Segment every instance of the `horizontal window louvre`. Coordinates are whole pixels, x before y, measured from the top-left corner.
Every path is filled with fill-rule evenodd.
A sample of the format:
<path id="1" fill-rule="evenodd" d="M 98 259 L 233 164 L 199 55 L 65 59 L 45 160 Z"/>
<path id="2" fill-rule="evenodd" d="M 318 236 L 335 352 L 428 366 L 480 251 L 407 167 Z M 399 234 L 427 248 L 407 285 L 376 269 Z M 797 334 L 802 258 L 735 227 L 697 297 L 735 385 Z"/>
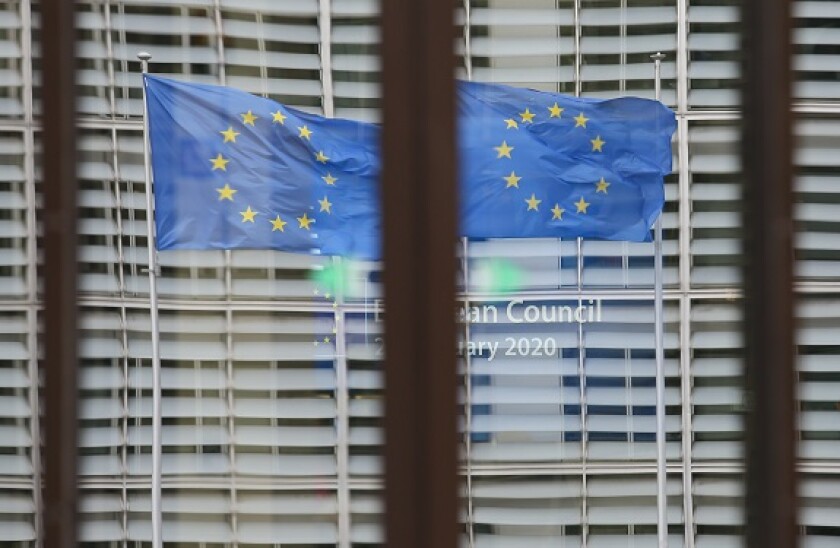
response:
<path id="1" fill-rule="evenodd" d="M 123 513 L 125 506 L 121 493 L 115 490 L 107 491 L 91 491 L 85 490 L 80 493 L 79 506 L 79 541 L 85 543 L 99 543 L 120 542 L 125 536 L 122 520 Z"/>
<path id="2" fill-rule="evenodd" d="M 688 68 L 688 97 L 689 105 L 696 108 L 735 108 L 740 100 L 738 91 L 740 38 L 739 15 L 737 6 L 724 0 L 704 0 L 700 2 L 692 2 L 687 10 L 688 38 L 687 42 Z"/>
<path id="3" fill-rule="evenodd" d="M 738 302 L 724 301 L 693 302 L 691 309 L 692 355 L 692 368 L 694 375 L 692 393 L 694 433 L 693 458 L 698 461 L 742 458 L 743 450 L 743 427 L 742 420 L 744 397 L 742 361 L 743 346 L 739 332 L 741 314 Z"/>
<path id="4" fill-rule="evenodd" d="M 0 299 L 25 299 L 27 292 L 27 275 L 29 266 L 27 256 L 27 239 L 34 236 L 27 236 L 27 223 L 28 213 L 24 171 L 25 165 L 24 134 L 16 132 L 0 132 L 0 188 L 0 266 Z M 0 110 L 4 102 L 0 98 Z"/>
<path id="5" fill-rule="evenodd" d="M 381 491 L 367 491 L 355 490 L 350 492 L 350 503 L 349 507 L 350 519 L 350 541 L 354 544 L 380 544 L 384 542 L 384 529 L 382 525 L 384 520 L 383 497 Z"/>
<path id="6" fill-rule="evenodd" d="M 840 14 L 837 2 L 806 1 L 800 0 L 793 3 L 794 30 L 793 35 L 793 66 L 796 83 L 794 90 L 795 96 L 799 99 L 836 102 L 840 96 L 840 86 L 831 75 L 838 70 L 840 59 L 837 53 L 837 46 L 840 42 L 840 36 L 836 27 Z"/>
<path id="7" fill-rule="evenodd" d="M 696 546 L 708 548 L 720 546 L 730 548 L 743 546 L 744 540 L 743 536 L 745 523 L 743 491 L 743 478 L 739 476 L 724 476 L 703 474 L 694 476 L 693 482 L 694 496 L 694 518 L 696 526 Z"/>
<path id="8" fill-rule="evenodd" d="M 737 144 L 739 139 L 738 128 L 726 122 L 699 122 L 689 127 L 689 163 L 692 174 L 691 250 L 692 256 L 691 281 L 693 286 L 736 286 L 740 281 L 739 265 L 741 232 L 740 228 L 741 180 Z"/>
<path id="9" fill-rule="evenodd" d="M 574 92 L 574 16 L 571 2 L 549 2 L 532 0 L 527 2 L 497 1 L 477 4 L 470 12 L 470 60 L 474 80 L 518 85 L 550 91 Z"/>
<path id="10" fill-rule="evenodd" d="M 581 477 L 550 477 L 546 478 L 510 477 L 506 478 L 477 478 L 472 483 L 473 519 L 475 526 L 475 542 L 477 547 L 549 546 L 580 546 L 580 527 L 583 521 L 583 491 Z"/>
<path id="11" fill-rule="evenodd" d="M 381 38 L 378 25 L 378 2 L 366 0 L 344 0 L 331 2 L 332 34 L 330 38 L 334 104 L 336 116 L 372 122 L 380 122 L 379 102 L 380 95 L 379 74 L 381 66 L 379 55 L 379 42 Z"/>
<path id="12" fill-rule="evenodd" d="M 362 476 L 382 474 L 383 429 L 382 420 L 384 387 L 381 367 L 385 352 L 382 319 L 377 320 L 373 308 L 370 314 L 351 313 L 346 315 L 344 328 L 346 333 L 347 345 L 349 433 L 349 469 L 351 474 Z"/>
<path id="13" fill-rule="evenodd" d="M 196 492 L 175 492 L 164 490 L 161 504 L 163 511 L 163 542 L 214 542 L 228 543 L 234 541 L 228 515 L 231 511 L 230 494 L 226 491 L 216 491 L 204 490 Z M 151 502 L 148 495 L 130 493 L 128 499 L 128 541 L 151 542 Z"/>
<path id="14" fill-rule="evenodd" d="M 670 105 L 676 104 L 676 31 L 677 12 L 675 2 L 668 0 L 621 1 L 583 0 L 580 11 L 582 64 L 581 69 L 582 91 L 585 96 L 606 97 L 628 94 L 654 98 L 653 72 L 650 54 L 658 51 L 667 55 L 662 65 L 662 101 Z"/>
<path id="15" fill-rule="evenodd" d="M 800 458 L 825 461 L 834 459 L 840 449 L 840 410 L 837 406 L 837 393 L 840 388 L 838 377 L 840 370 L 837 359 L 840 354 L 840 341 L 837 336 L 840 325 L 838 310 L 840 299 L 833 295 L 813 295 L 799 300 L 797 311 L 797 367 L 799 375 L 798 395 L 799 399 L 799 433 L 800 439 L 798 451 Z"/>
<path id="16" fill-rule="evenodd" d="M 797 228 L 796 239 L 796 273 L 800 279 L 809 279 L 821 281 L 840 281 L 840 246 L 835 235 L 840 231 L 838 220 L 840 212 L 840 194 L 837 190 L 837 182 L 840 177 L 840 162 L 834 153 L 840 143 L 840 120 L 823 116 L 822 118 L 806 118 L 799 120 L 796 127 L 797 147 L 795 153 L 797 176 L 794 186 L 796 194 L 794 213 Z"/>
<path id="17" fill-rule="evenodd" d="M 24 30 L 22 26 L 21 12 L 22 6 L 20 1 L 5 2 L 0 18 L 0 83 L 0 91 L 0 117 L 18 119 L 24 116 L 23 96 L 24 92 L 23 80 L 24 63 L 28 62 L 23 56 L 23 48 Z"/>

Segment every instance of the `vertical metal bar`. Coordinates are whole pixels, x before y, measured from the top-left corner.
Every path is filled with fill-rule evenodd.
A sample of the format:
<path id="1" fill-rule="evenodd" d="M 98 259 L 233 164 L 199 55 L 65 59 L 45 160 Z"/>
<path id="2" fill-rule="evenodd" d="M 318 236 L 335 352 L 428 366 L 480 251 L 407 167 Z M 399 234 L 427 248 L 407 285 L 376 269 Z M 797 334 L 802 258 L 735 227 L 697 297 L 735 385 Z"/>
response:
<path id="1" fill-rule="evenodd" d="M 655 382 L 656 390 L 656 435 L 657 457 L 657 535 L 659 548 L 667 548 L 668 540 L 667 507 L 666 442 L 665 419 L 664 339 L 663 300 L 663 266 L 662 235 L 662 213 L 655 222 L 654 233 L 654 301 L 655 345 L 656 378 Z M 654 63 L 655 93 L 656 100 L 661 100 L 661 63 L 665 55 L 659 52 L 650 56 Z"/>
<path id="2" fill-rule="evenodd" d="M 152 446 L 152 486 L 151 501 L 152 543 L 154 548 L 162 548 L 162 510 L 161 506 L 162 490 L 162 466 L 161 433 L 162 423 L 161 404 L 161 369 L 159 345 L 159 318 L 157 284 L 158 269 L 156 251 L 154 217 L 154 201 L 152 187 L 151 160 L 146 84 L 145 77 L 142 84 L 144 113 L 143 119 L 144 135 L 144 163 L 148 264 L 150 309 L 153 393 Z M 148 65 L 151 55 L 146 52 L 139 52 L 138 57 L 141 61 L 143 75 L 148 74 Z"/>
<path id="3" fill-rule="evenodd" d="M 473 418 L 472 413 L 472 358 L 470 352 L 464 352 L 464 388 L 465 392 L 464 401 L 464 433 L 465 455 L 466 493 L 466 527 L 467 539 L 469 548 L 475 548 L 475 528 L 473 492 L 472 443 Z M 464 236 L 461 240 L 462 248 L 462 263 L 464 294 L 462 306 L 468 311 L 471 305 L 469 296 L 470 290 L 469 265 L 469 239 Z M 470 322 L 467 315 L 463 322 L 463 333 L 465 344 L 471 340 Z"/>
<path id="4" fill-rule="evenodd" d="M 226 60 L 224 42 L 224 31 L 221 4 L 221 0 L 214 0 L 214 22 L 216 34 L 217 50 L 218 60 L 219 80 L 221 85 L 226 85 Z"/>
<path id="5" fill-rule="evenodd" d="M 111 4 L 110 0 L 106 0 L 102 6 L 104 21 L 104 26 L 106 50 L 106 65 L 108 76 L 108 94 L 109 108 L 112 122 L 116 119 L 116 83 L 114 67 L 114 53 L 111 14 Z"/>
<path id="6" fill-rule="evenodd" d="M 429 0 L 422 2 L 383 2 L 383 178 L 381 187 L 383 204 L 386 357 L 385 362 L 385 461 L 386 545 L 401 548 L 455 548 L 458 537 L 458 514 L 455 283 L 457 260 L 455 252 L 457 198 L 456 185 L 454 51 L 454 4 L 448 0 Z"/>
<path id="7" fill-rule="evenodd" d="M 50 548 L 75 546 L 77 541 L 77 401 L 78 397 L 77 318 L 77 193 L 78 185 L 76 169 L 75 3 L 58 0 L 43 0 L 41 7 L 41 22 L 43 157 L 50 160 L 43 163 L 44 335 L 45 402 L 45 443 L 44 542 Z"/>
<path id="8" fill-rule="evenodd" d="M 463 30 L 464 38 L 464 51 L 463 55 L 464 67 L 466 74 L 468 80 L 472 80 L 472 64 L 471 41 L 471 4 L 470 0 L 463 0 L 464 18 Z"/>
<path id="9" fill-rule="evenodd" d="M 679 116 L 683 116 L 688 109 L 688 47 L 687 43 L 688 39 L 688 0 L 677 0 L 677 38 L 676 61 L 677 89 L 677 112 Z"/>
<path id="10" fill-rule="evenodd" d="M 692 422 L 692 388 L 690 342 L 691 338 L 690 314 L 692 303 L 687 296 L 690 288 L 691 262 L 691 233 L 690 229 L 691 213 L 690 180 L 688 157 L 688 122 L 686 115 L 688 108 L 688 0 L 677 0 L 677 48 L 676 55 L 677 95 L 679 199 L 678 281 L 681 295 L 680 300 L 680 349 L 682 452 L 682 478 L 684 525 L 684 548 L 695 548 L 694 507 L 693 495 L 692 446 L 693 429 Z"/>
<path id="11" fill-rule="evenodd" d="M 29 0 L 22 0 L 19 7 L 21 19 L 22 96 L 25 127 L 23 134 L 24 148 L 24 191 L 26 206 L 26 228 L 27 238 L 26 245 L 27 327 L 27 346 L 29 354 L 27 368 L 28 386 L 28 401 L 30 412 L 29 422 L 31 441 L 30 457 L 32 465 L 32 493 L 35 517 L 34 523 L 36 547 L 43 546 L 43 503 L 42 482 L 43 472 L 41 447 L 42 443 L 41 405 L 39 389 L 38 338 L 38 274 L 37 270 L 38 256 L 37 228 L 37 202 L 35 186 L 35 152 L 33 122 L 32 38 L 32 27 L 31 4 Z"/>
<path id="12" fill-rule="evenodd" d="M 464 352 L 464 388 L 465 392 L 464 405 L 464 428 L 466 501 L 466 531 L 468 547 L 474 548 L 475 542 L 472 455 L 472 430 L 473 426 L 472 413 L 472 360 L 469 352 Z M 467 79 L 472 82 L 471 23 L 471 0 L 463 0 L 464 20 L 462 29 L 464 41 L 463 61 Z M 469 239 L 462 236 L 461 243 L 464 298 L 462 305 L 466 311 L 470 306 L 469 249 Z M 466 318 L 463 322 L 463 333 L 465 344 L 469 342 L 471 337 L 470 323 Z"/>
<path id="13" fill-rule="evenodd" d="M 335 349 L 336 393 L 336 443 L 338 526 L 338 548 L 348 548 L 351 544 L 351 534 L 349 461 L 349 387 L 346 342 L 344 327 L 346 316 L 344 310 L 346 297 L 344 284 L 346 272 L 341 257 L 334 257 L 332 266 L 342 272 L 341 281 L 336 288 L 334 298 L 338 307 L 335 311 L 335 320 L 336 330 L 334 339 Z M 331 58 L 332 14 L 332 0 L 318 0 L 319 45 L 322 89 L 322 105 L 324 116 L 332 118 L 335 114 Z"/>
<path id="14" fill-rule="evenodd" d="M 627 25 L 627 0 L 620 0 L 619 15 L 620 13 L 619 30 L 619 65 L 620 69 L 619 80 L 619 95 L 625 95 L 627 88 L 627 84 L 626 80 L 627 74 Z"/>
<path id="15" fill-rule="evenodd" d="M 226 378 L 225 389 L 226 395 L 228 436 L 231 441 L 228 449 L 230 461 L 229 491 L 232 508 L 230 515 L 231 530 L 234 538 L 238 538 L 239 509 L 238 500 L 237 455 L 236 451 L 235 406 L 234 358 L 233 315 L 231 297 L 232 293 L 231 250 L 225 250 L 225 322 L 226 326 L 225 341 L 226 350 L 225 361 L 225 372 Z"/>
<path id="16" fill-rule="evenodd" d="M 579 391 L 579 398 L 581 441 L 581 543 L 584 548 L 588 546 L 589 529 L 588 518 L 588 451 L 589 447 L 588 438 L 586 378 L 585 357 L 585 342 L 582 322 L 577 322 L 577 336 Z M 578 307 L 583 307 L 583 239 L 579 237 L 576 240 Z"/>
<path id="17" fill-rule="evenodd" d="M 319 34 L 319 39 L 321 70 L 321 79 L 323 91 L 323 110 L 326 117 L 334 117 L 334 99 L 331 60 L 331 0 L 319 0 L 319 14 L 318 19 L 320 36 Z"/>
<path id="18" fill-rule="evenodd" d="M 588 449 L 588 438 L 586 389 L 585 350 L 583 324 L 578 321 L 577 332 L 578 363 L 580 410 L 581 440 L 581 541 L 584 548 L 588 547 L 588 473 L 587 469 Z M 580 97 L 582 90 L 581 72 L 582 64 L 582 58 L 581 41 L 582 37 L 581 14 L 581 0 L 574 0 L 573 7 L 574 33 L 574 91 L 576 97 Z M 582 306 L 583 302 L 582 298 L 584 267 L 583 240 L 580 236 L 576 240 L 576 246 L 578 306 Z"/>
<path id="19" fill-rule="evenodd" d="M 690 288 L 691 260 L 691 233 L 690 228 L 691 216 L 690 179 L 688 159 L 688 122 L 686 116 L 688 108 L 688 0 L 677 0 L 677 45 L 676 52 L 678 145 L 679 201 L 678 210 L 679 220 L 678 261 L 680 300 L 680 352 L 682 439 L 682 476 L 685 548 L 694 548 L 695 539 L 694 530 L 694 508 L 692 490 L 692 431 L 692 409 L 690 335 L 690 312 L 692 304 L 687 296 Z"/>
<path id="20" fill-rule="evenodd" d="M 349 471 L 349 416 L 350 412 L 349 383 L 347 359 L 346 322 L 345 305 L 346 273 L 341 257 L 333 257 L 333 267 L 342 273 L 335 289 L 334 302 L 336 306 L 334 312 L 335 338 L 336 406 L 336 453 L 337 475 L 338 529 L 338 548 L 350 548 L 351 544 L 350 488 Z"/>
<path id="21" fill-rule="evenodd" d="M 681 412 L 682 424 L 682 477 L 684 524 L 684 548 L 695 548 L 694 505 L 692 487 L 693 483 L 692 422 L 692 391 L 690 366 L 691 362 L 691 355 L 689 349 L 691 342 L 691 331 L 690 318 L 692 302 L 688 295 L 682 294 L 679 300 L 679 312 L 680 322 L 679 327 L 680 353 L 681 395 L 682 407 Z"/>
<path id="22" fill-rule="evenodd" d="M 232 286 L 232 251 L 227 249 L 223 251 L 225 293 L 226 353 L 225 361 L 227 418 L 227 432 L 230 440 L 236 440 L 235 402 L 233 372 L 233 313 L 231 304 Z M 232 510 L 230 514 L 230 526 L 234 538 L 238 538 L 239 509 L 237 485 L 238 485 L 236 444 L 232 441 L 228 447 L 231 473 L 228 481 L 230 498 Z M 214 20 L 216 35 L 216 47 L 218 58 L 219 83 L 223 86 L 227 85 L 226 72 L 226 62 L 224 40 L 224 31 L 222 9 L 220 0 L 214 0 Z"/>
<path id="23" fill-rule="evenodd" d="M 108 76 L 108 95 L 110 115 L 112 124 L 109 131 L 111 140 L 111 158 L 114 173 L 112 181 L 115 200 L 115 209 L 117 265 L 117 272 L 119 287 L 119 300 L 120 328 L 122 347 L 121 363 L 122 367 L 121 412 L 120 425 L 121 439 L 120 448 L 121 482 L 120 491 L 122 508 L 120 523 L 123 537 L 120 545 L 124 547 L 128 545 L 128 491 L 127 487 L 128 473 L 129 390 L 128 318 L 126 305 L 125 254 L 123 239 L 125 230 L 122 217 L 123 200 L 120 185 L 122 179 L 119 152 L 119 140 L 116 124 L 116 83 L 114 65 L 114 52 L 112 36 L 111 1 L 107 0 L 102 6 L 104 18 L 106 53 L 106 65 Z"/>
<path id="24" fill-rule="evenodd" d="M 122 348 L 120 361 L 122 367 L 121 412 L 120 425 L 121 439 L 120 448 L 121 482 L 120 490 L 122 507 L 120 523 L 123 537 L 120 546 L 127 547 L 128 521 L 128 490 L 127 486 L 128 474 L 129 394 L 129 356 L 128 317 L 126 303 L 125 262 L 125 251 L 122 241 L 125 230 L 122 220 L 122 212 L 123 204 L 120 183 L 122 179 L 119 152 L 119 141 L 116 125 L 110 127 L 111 147 L 111 160 L 113 164 L 113 176 L 112 183 L 114 188 L 117 235 L 116 239 L 119 288 L 119 308 L 121 343 Z M 111 102 L 111 121 L 114 122 L 116 117 L 115 84 L 113 77 L 113 60 L 109 37 L 108 44 L 109 87 Z M 109 36 L 111 31 L 110 14 L 110 6 L 107 2 L 104 7 L 106 11 L 105 24 Z"/>
<path id="25" fill-rule="evenodd" d="M 742 154 L 744 174 L 744 316 L 747 395 L 747 439 L 746 462 L 747 546 L 754 548 L 793 547 L 797 545 L 795 455 L 796 451 L 794 343 L 793 292 L 792 152 L 793 148 L 791 102 L 791 0 L 747 0 L 742 4 L 743 52 L 743 115 Z"/>
<path id="26" fill-rule="evenodd" d="M 574 74 L 575 96 L 580 96 L 582 92 L 581 73 L 582 58 L 581 45 L 582 30 L 581 25 L 581 0 L 574 0 L 573 7 L 574 33 Z"/>
<path id="27" fill-rule="evenodd" d="M 125 251 L 123 244 L 124 229 L 122 215 L 123 200 L 120 185 L 121 179 L 121 167 L 119 155 L 119 140 L 116 124 L 116 83 L 114 65 L 114 52 L 112 36 L 111 1 L 107 0 L 102 4 L 106 49 L 106 65 L 108 76 L 108 95 L 110 115 L 112 124 L 109 131 L 111 140 L 111 159 L 113 167 L 113 177 L 112 182 L 115 201 L 115 213 L 114 218 L 116 225 L 117 274 L 119 286 L 119 300 L 120 328 L 122 347 L 121 363 L 122 367 L 121 411 L 120 426 L 121 437 L 120 450 L 121 480 L 120 492 L 122 505 L 120 523 L 123 537 L 120 546 L 127 546 L 128 522 L 128 491 L 127 487 L 128 471 L 129 397 L 128 319 L 126 306 Z"/>

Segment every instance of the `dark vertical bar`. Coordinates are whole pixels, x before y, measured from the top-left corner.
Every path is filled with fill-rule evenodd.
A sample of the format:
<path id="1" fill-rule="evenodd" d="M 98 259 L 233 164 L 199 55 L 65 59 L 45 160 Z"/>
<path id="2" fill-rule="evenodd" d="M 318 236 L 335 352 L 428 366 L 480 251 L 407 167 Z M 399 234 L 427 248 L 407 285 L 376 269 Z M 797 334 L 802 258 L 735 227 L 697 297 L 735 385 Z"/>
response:
<path id="1" fill-rule="evenodd" d="M 45 545 L 50 548 L 75 546 L 77 537 L 76 509 L 77 493 L 76 467 L 77 441 L 77 340 L 76 323 L 77 313 L 76 290 L 77 271 L 76 252 L 77 192 L 75 122 L 75 2 L 64 0 L 41 0 L 42 99 L 43 125 L 43 183 L 44 205 L 42 214 L 43 232 L 44 336 L 43 340 L 45 379 L 43 398 L 45 413 L 44 459 L 45 467 L 44 519 Z"/>
<path id="2" fill-rule="evenodd" d="M 385 484 L 387 545 L 396 548 L 455 548 L 457 541 L 457 463 L 455 325 L 456 219 L 457 189 L 456 180 L 454 70 L 455 56 L 454 2 L 448 0 L 382 1 L 384 85 L 383 114 L 383 168 L 385 320 L 386 349 L 385 370 Z"/>
<path id="3" fill-rule="evenodd" d="M 792 283 L 793 239 L 792 208 L 792 134 L 791 91 L 791 0 L 744 0 L 742 15 L 744 26 L 744 83 L 742 100 L 744 113 L 742 153 L 745 176 L 745 324 L 748 407 L 747 424 L 747 540 L 750 548 L 794 547 L 796 543 L 795 412 L 794 332 Z"/>

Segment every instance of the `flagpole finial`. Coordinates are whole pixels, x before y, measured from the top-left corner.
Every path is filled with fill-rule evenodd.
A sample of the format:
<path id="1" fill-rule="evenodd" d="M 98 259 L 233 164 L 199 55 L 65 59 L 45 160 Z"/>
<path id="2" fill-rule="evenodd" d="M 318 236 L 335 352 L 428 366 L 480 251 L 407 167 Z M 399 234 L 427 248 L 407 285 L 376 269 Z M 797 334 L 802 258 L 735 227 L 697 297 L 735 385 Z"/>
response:
<path id="1" fill-rule="evenodd" d="M 151 54 L 145 51 L 140 51 L 142 52 L 138 52 L 137 57 L 139 60 L 147 62 L 151 60 L 152 56 Z"/>
<path id="2" fill-rule="evenodd" d="M 663 53 L 659 52 L 656 53 L 652 54 L 651 53 L 650 58 L 655 61 L 660 61 L 664 60 L 667 56 Z"/>

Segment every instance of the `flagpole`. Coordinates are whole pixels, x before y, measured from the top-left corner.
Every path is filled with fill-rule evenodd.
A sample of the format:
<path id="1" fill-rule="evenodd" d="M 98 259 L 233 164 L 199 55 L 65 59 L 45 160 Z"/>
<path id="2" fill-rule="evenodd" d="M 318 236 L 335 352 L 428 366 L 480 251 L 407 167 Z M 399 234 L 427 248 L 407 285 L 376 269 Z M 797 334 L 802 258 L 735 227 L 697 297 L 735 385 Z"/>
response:
<path id="1" fill-rule="evenodd" d="M 158 265 L 156 259 L 154 216 L 150 155 L 148 111 L 145 77 L 142 84 L 143 96 L 143 117 L 144 163 L 146 210 L 149 285 L 151 330 L 152 372 L 152 395 L 153 399 L 152 422 L 152 473 L 151 506 L 152 544 L 153 548 L 162 548 L 162 518 L 161 501 L 162 495 L 161 480 L 162 476 L 161 463 L 162 458 L 161 451 L 161 370 L 159 346 L 159 317 L 157 287 Z M 152 56 L 146 52 L 141 52 L 136 55 L 141 62 L 143 76 L 148 73 L 148 63 Z"/>
<path id="2" fill-rule="evenodd" d="M 668 542 L 666 453 L 664 363 L 663 289 L 662 216 L 661 212 L 655 223 L 654 230 L 654 302 L 656 382 L 656 438 L 657 460 L 657 532 L 659 548 L 667 548 Z M 666 56 L 660 52 L 650 56 L 654 63 L 655 95 L 656 100 L 661 100 L 661 62 Z"/>

